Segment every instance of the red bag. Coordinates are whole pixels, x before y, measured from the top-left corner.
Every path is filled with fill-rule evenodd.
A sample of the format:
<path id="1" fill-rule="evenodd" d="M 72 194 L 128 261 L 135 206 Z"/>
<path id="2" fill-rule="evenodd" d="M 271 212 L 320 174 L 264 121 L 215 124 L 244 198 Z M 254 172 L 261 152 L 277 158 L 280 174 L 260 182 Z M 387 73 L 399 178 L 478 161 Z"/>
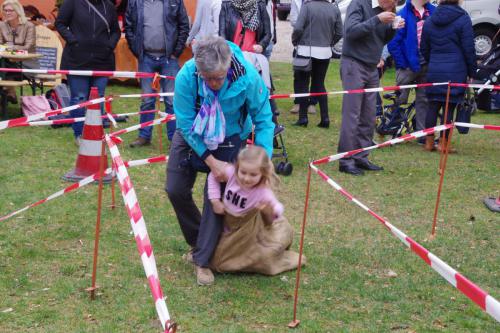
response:
<path id="1" fill-rule="evenodd" d="M 244 51 L 250 52 L 254 52 L 253 46 L 256 44 L 256 33 L 257 32 L 246 29 L 243 28 L 241 20 L 238 20 L 237 24 L 233 38 L 233 42 L 240 47 L 241 50 Z"/>

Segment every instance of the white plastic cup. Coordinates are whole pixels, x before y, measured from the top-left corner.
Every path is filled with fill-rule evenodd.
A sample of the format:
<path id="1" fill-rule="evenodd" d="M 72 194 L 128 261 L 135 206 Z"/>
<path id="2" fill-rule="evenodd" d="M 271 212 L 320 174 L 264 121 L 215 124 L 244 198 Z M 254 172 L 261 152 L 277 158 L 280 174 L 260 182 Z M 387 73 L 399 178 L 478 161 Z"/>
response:
<path id="1" fill-rule="evenodd" d="M 402 18 L 401 16 L 395 16 L 394 21 L 392 23 L 392 27 L 393 29 L 397 29 Z"/>

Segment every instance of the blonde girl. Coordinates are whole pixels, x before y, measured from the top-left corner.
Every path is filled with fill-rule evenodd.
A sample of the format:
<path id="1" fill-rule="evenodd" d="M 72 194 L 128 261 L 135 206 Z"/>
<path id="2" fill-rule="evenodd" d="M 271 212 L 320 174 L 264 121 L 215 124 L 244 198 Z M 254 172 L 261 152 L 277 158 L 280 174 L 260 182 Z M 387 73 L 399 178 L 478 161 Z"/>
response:
<path id="1" fill-rule="evenodd" d="M 228 213 L 234 216 L 241 216 L 255 208 L 259 209 L 263 215 L 265 221 L 269 223 L 283 216 L 283 206 L 276 198 L 273 192 L 273 188 L 277 186 L 279 180 L 274 171 L 274 167 L 270 159 L 263 148 L 251 145 L 241 150 L 234 165 L 228 164 L 225 170 L 224 178 L 222 182 L 226 182 L 226 186 L 222 196 L 220 181 L 219 183 L 211 173 L 208 177 L 208 197 L 211 202 L 214 209 L 215 213 L 220 214 Z"/>

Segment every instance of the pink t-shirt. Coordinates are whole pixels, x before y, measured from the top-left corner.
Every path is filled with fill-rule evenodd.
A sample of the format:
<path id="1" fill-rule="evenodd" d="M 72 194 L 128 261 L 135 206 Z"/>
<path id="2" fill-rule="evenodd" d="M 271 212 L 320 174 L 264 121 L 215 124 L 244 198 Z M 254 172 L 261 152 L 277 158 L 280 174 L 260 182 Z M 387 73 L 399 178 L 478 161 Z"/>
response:
<path id="1" fill-rule="evenodd" d="M 250 189 L 246 189 L 240 186 L 235 173 L 235 167 L 229 163 L 225 170 L 228 179 L 223 197 L 223 201 L 225 208 L 231 215 L 238 216 L 243 215 L 255 207 L 260 203 L 270 203 L 273 209 L 275 219 L 282 216 L 284 209 L 283 205 L 279 202 L 270 188 L 264 185 L 254 187 Z M 221 198 L 221 188 L 220 184 L 215 178 L 211 172 L 208 176 L 208 198 L 211 200 Z"/>

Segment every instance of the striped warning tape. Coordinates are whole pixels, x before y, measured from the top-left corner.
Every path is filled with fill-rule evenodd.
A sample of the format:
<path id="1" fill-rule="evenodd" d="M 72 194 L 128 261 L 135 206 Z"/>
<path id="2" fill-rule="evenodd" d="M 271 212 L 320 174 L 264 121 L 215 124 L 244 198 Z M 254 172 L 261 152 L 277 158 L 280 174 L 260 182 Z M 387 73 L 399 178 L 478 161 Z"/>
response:
<path id="1" fill-rule="evenodd" d="M 165 332 L 175 332 L 175 325 L 170 321 L 170 317 L 163 294 L 159 279 L 152 245 L 149 238 L 144 218 L 131 180 L 128 174 L 127 169 L 120 155 L 116 142 L 121 142 L 120 138 L 114 138 L 106 134 L 105 139 L 110 151 L 111 156 L 118 180 L 125 205 L 128 214 L 143 266 L 148 280 L 158 316 Z"/>
<path id="2" fill-rule="evenodd" d="M 311 163 L 309 167 L 326 182 L 345 197 L 360 207 L 374 217 L 380 222 L 407 247 L 420 257 L 439 274 L 451 284 L 483 309 L 487 313 L 500 323 L 500 303 L 494 298 L 484 291 L 478 286 L 459 273 L 439 258 L 430 252 L 421 245 L 395 227 L 386 220 L 377 214 L 349 193 L 327 175 Z"/>
<path id="3" fill-rule="evenodd" d="M 26 206 L 23 208 L 10 213 L 1 217 L 0 218 L 0 222 L 8 219 L 29 209 L 37 206 L 78 189 L 95 181 L 99 180 L 99 175 L 100 174 L 96 173 L 81 180 L 77 183 L 75 183 L 61 190 L 56 192 L 49 196 L 36 202 Z M 168 161 L 168 156 L 161 155 L 155 157 L 144 159 L 136 160 L 125 162 L 125 167 L 133 167 L 140 166 L 148 164 L 157 163 L 162 163 Z M 107 168 L 104 172 L 105 175 L 111 174 L 112 168 Z"/>
<path id="4" fill-rule="evenodd" d="M 18 124 L 37 120 L 67 112 L 92 105 L 99 104 L 113 100 L 113 97 L 102 97 L 100 98 L 91 100 L 67 107 L 40 113 L 33 115 L 13 119 L 0 122 L 0 131 L 7 128 L 14 127 Z"/>
<path id="5" fill-rule="evenodd" d="M 453 124 L 445 124 L 447 125 L 442 125 L 431 128 L 426 129 L 408 134 L 400 137 L 389 140 L 380 144 L 373 145 L 368 147 L 362 148 L 325 157 L 316 160 L 311 163 L 317 165 L 328 163 L 337 160 L 357 154 L 364 151 L 367 151 L 396 144 L 407 141 L 413 140 L 417 138 L 445 130 L 453 127 Z"/>
<path id="6" fill-rule="evenodd" d="M 454 125 L 460 127 L 465 127 L 481 129 L 489 130 L 500 131 L 500 125 L 491 125 L 475 124 L 469 123 L 455 122 Z"/>
<path id="7" fill-rule="evenodd" d="M 105 71 L 83 70 L 55 70 L 16 68 L 0 68 L 0 72 L 28 73 L 31 74 L 66 75 L 85 76 L 107 77 L 124 78 L 152 78 L 156 76 L 170 80 L 174 80 L 175 76 L 158 75 L 155 73 L 142 72 L 120 71 Z"/>
<path id="8" fill-rule="evenodd" d="M 61 125 L 66 124 L 70 124 L 84 121 L 86 117 L 79 117 L 77 118 L 72 118 L 60 119 L 41 121 L 26 122 L 18 123 L 11 127 L 19 127 L 38 126 Z M 140 114 L 158 113 L 160 110 L 148 110 L 146 111 L 136 112 L 130 113 L 112 114 L 108 114 L 100 117 L 103 118 L 109 118 L 108 115 L 114 118 L 127 116 L 142 115 Z"/>
<path id="9" fill-rule="evenodd" d="M 175 115 L 173 114 L 167 114 L 164 117 L 142 123 L 126 128 L 117 131 L 109 134 L 110 136 L 115 137 L 119 136 L 119 135 L 137 130 L 146 127 L 168 122 L 168 121 L 175 120 Z M 160 112 L 160 114 L 164 114 L 162 113 Z"/>

